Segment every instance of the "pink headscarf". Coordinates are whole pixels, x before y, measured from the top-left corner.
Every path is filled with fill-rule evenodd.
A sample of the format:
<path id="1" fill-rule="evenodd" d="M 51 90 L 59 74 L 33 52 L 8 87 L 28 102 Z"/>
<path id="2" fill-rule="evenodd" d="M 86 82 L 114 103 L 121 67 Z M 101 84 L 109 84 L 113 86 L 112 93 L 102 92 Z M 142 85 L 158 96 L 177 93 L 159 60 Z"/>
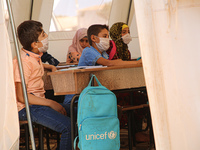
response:
<path id="1" fill-rule="evenodd" d="M 81 28 L 78 30 L 77 31 L 73 39 L 72 44 L 69 48 L 68 50 L 68 54 L 70 52 L 79 52 L 77 53 L 82 54 L 83 49 L 80 44 L 79 41 L 80 40 L 86 36 L 87 36 L 87 28 Z"/>

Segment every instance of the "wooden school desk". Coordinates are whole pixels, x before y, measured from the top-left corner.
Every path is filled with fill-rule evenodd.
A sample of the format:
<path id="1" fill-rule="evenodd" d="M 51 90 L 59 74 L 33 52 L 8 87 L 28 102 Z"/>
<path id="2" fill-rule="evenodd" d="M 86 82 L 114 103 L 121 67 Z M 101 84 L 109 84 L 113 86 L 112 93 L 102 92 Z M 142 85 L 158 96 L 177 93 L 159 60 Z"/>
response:
<path id="1" fill-rule="evenodd" d="M 90 75 L 91 73 L 95 75 L 103 86 L 104 86 L 110 90 L 117 90 L 134 88 L 143 87 L 145 86 L 145 81 L 144 76 L 143 69 L 141 65 L 125 65 L 127 66 L 107 67 L 96 68 L 84 69 L 78 69 L 65 71 L 49 72 L 46 74 L 50 75 L 51 80 L 54 92 L 54 95 L 78 94 L 80 94 L 83 89 L 88 85 L 90 79 Z"/>

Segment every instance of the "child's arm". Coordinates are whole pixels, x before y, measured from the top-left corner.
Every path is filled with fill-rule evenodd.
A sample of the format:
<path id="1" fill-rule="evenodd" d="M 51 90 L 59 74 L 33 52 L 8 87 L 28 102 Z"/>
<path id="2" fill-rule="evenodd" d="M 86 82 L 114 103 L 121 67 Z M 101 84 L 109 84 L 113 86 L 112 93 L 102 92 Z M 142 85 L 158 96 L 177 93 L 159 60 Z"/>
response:
<path id="1" fill-rule="evenodd" d="M 43 66 L 44 68 L 52 71 L 53 72 L 55 72 L 57 70 L 55 66 L 47 64 L 43 64 Z"/>
<path id="2" fill-rule="evenodd" d="M 97 64 L 110 67 L 111 66 L 118 66 L 129 65 L 133 65 L 136 64 L 134 65 L 142 64 L 142 60 L 141 59 L 138 61 L 124 61 L 120 59 L 112 60 L 108 60 L 102 57 L 101 57 L 97 60 Z"/>
<path id="3" fill-rule="evenodd" d="M 28 94 L 29 105 L 30 104 L 35 105 L 39 105 L 51 107 L 53 109 L 64 115 L 68 114 L 66 112 L 66 111 L 63 106 L 58 103 L 55 101 L 49 99 L 38 97 L 32 94 Z M 24 101 L 24 97 L 23 95 L 21 82 L 17 82 L 15 83 L 16 87 L 16 90 L 17 100 L 22 103 L 26 103 Z"/>

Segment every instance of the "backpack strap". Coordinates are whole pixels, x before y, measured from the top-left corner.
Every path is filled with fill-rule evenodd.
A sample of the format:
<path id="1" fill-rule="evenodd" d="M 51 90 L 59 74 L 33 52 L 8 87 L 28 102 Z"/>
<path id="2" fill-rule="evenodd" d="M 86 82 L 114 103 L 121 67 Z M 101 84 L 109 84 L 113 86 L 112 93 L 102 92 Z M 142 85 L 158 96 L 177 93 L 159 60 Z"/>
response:
<path id="1" fill-rule="evenodd" d="M 93 78 L 95 77 L 95 78 L 97 82 L 98 86 L 103 86 L 101 84 L 95 75 L 93 74 L 88 85 L 89 86 L 91 86 Z"/>
<path id="2" fill-rule="evenodd" d="M 77 136 L 74 141 L 74 150 L 76 150 L 76 143 L 78 136 Z"/>

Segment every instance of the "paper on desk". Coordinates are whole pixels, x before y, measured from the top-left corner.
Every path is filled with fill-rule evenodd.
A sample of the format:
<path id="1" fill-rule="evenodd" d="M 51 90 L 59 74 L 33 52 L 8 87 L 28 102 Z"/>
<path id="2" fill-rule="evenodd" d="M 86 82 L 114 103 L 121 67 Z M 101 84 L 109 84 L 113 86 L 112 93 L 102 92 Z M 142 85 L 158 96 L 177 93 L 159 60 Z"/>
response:
<path id="1" fill-rule="evenodd" d="M 56 66 L 57 69 L 67 68 L 70 67 L 74 67 L 78 65 L 63 65 L 61 66 Z"/>
<path id="2" fill-rule="evenodd" d="M 99 65 L 97 66 L 82 66 L 72 67 L 64 69 L 56 70 L 59 71 L 65 71 L 79 69 L 86 69 L 97 68 L 108 67 L 106 66 Z"/>

